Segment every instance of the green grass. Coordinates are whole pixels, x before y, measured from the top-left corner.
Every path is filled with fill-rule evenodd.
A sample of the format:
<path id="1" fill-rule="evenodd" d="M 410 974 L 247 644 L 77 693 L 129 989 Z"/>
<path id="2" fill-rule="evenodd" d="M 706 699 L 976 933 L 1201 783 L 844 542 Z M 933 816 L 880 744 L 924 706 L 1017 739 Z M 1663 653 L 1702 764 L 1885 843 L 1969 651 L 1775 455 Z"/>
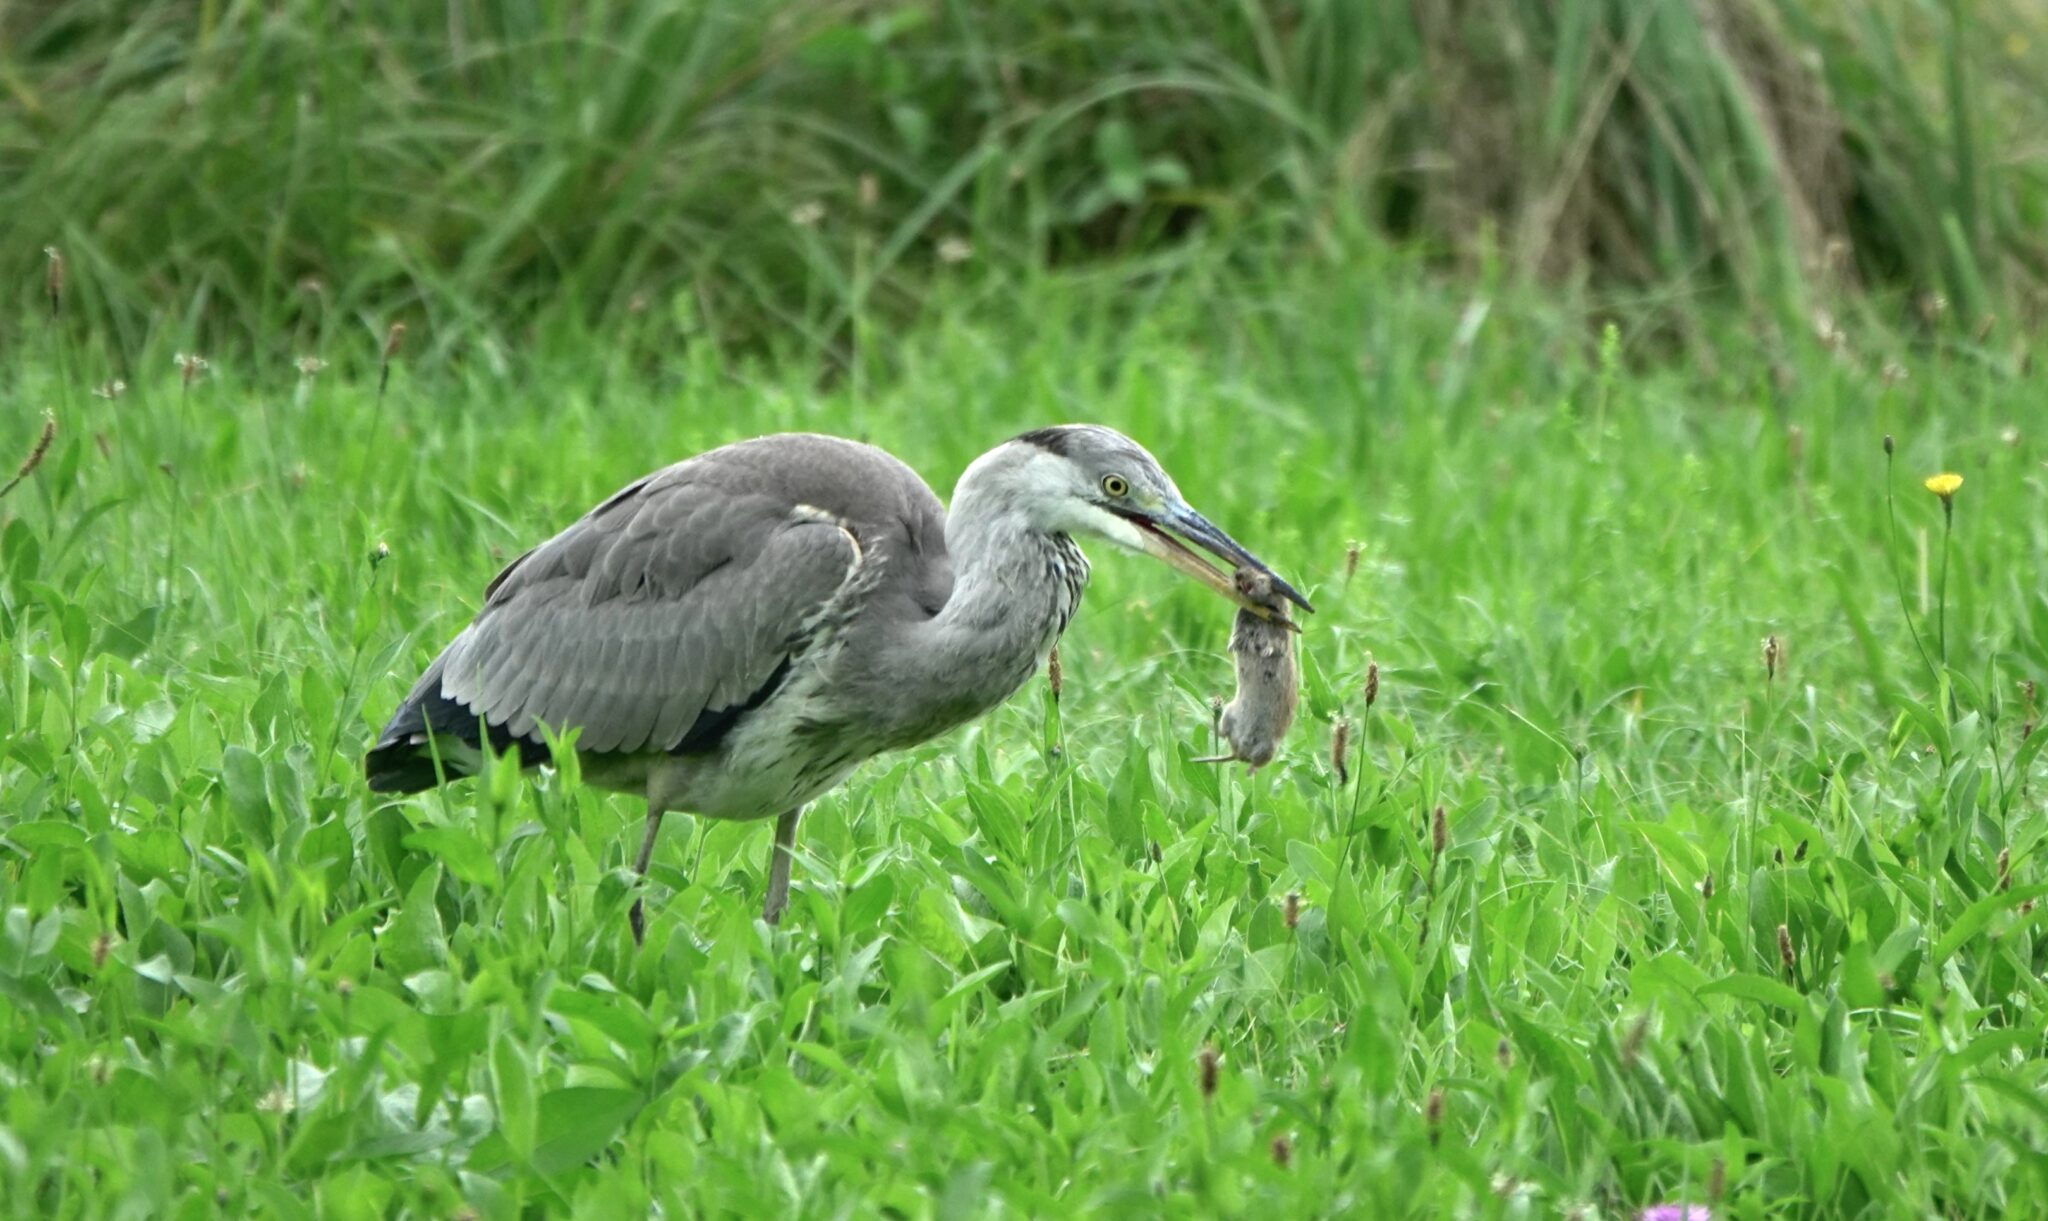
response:
<path id="1" fill-rule="evenodd" d="M 333 342 L 326 374 L 227 358 L 183 391 L 168 330 L 133 350 L 122 399 L 90 398 L 100 357 L 43 333 L 9 365 L 0 446 L 27 449 L 44 404 L 58 413 L 58 443 L 0 510 L 0 1213 L 41 1216 L 900 1215 L 1618 1216 L 1657 1200 L 1701 1200 L 1722 1165 L 1725 1215 L 2024 1217 L 2048 1208 L 2043 908 L 2044 776 L 2019 680 L 2048 680 L 2048 474 L 2035 421 L 2047 381 L 1958 339 L 1918 353 L 1861 332 L 1840 352 L 1712 321 L 1713 367 L 1641 361 L 1628 325 L 1603 346 L 1568 307 L 1451 291 L 1380 263 L 1263 277 L 1196 260 L 1143 281 L 1061 277 L 963 287 L 853 379 L 806 360 L 734 364 L 694 347 L 646 372 L 601 354 L 397 370 L 380 405 L 370 339 Z M 1227 609 L 1152 564 L 1095 550 L 1097 580 L 1066 642 L 1063 702 L 1039 684 L 946 740 L 873 763 L 806 816 L 791 912 L 777 931 L 756 924 L 769 829 L 671 821 L 656 856 L 645 949 L 626 934 L 638 802 L 508 772 L 394 803 L 363 791 L 359 750 L 501 561 L 652 465 L 761 431 L 809 427 L 870 438 L 902 455 L 944 492 L 974 453 L 1027 426 L 1077 418 L 1112 423 L 1151 445 L 1191 499 L 1311 592 L 1302 717 L 1283 760 L 1255 777 L 1207 766 L 1209 696 L 1228 689 Z M 1942 671 L 1916 650 L 1890 561 L 1931 651 L 1942 515 L 1922 476 L 1960 472 Z M 1897 436 L 1898 541 L 1889 539 L 1882 433 Z M 1327 758 L 1335 717 L 1353 725 L 1347 786 Z M 1759 643 L 1771 634 L 1788 654 L 1768 681 Z M 1433 860 L 1429 812 L 1443 807 L 1448 844 Z M 1218 1053 L 1214 1096 L 1201 1090 L 1202 1049 Z"/>

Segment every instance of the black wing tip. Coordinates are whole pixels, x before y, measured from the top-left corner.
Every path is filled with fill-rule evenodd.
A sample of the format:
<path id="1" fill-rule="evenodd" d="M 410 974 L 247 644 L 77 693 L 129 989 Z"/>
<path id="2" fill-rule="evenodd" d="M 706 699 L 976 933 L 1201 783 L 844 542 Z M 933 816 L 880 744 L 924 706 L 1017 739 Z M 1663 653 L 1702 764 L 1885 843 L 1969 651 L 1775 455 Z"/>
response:
<path id="1" fill-rule="evenodd" d="M 378 793 L 412 793 L 435 787 L 442 781 L 442 769 L 437 769 L 432 748 L 415 741 L 416 736 L 427 732 L 427 720 L 418 701 L 409 701 L 400 707 L 376 742 L 363 757 L 363 770 L 369 790 Z"/>
<path id="2" fill-rule="evenodd" d="M 438 760 L 430 739 L 440 738 L 479 750 L 487 739 L 494 754 L 504 754 L 516 745 L 525 766 L 552 763 L 552 751 L 538 734 L 514 735 L 503 725 L 485 724 L 474 711 L 441 693 L 436 683 L 428 691 L 416 694 L 401 705 L 364 758 L 364 773 L 370 792 L 407 793 L 425 790 L 468 773 L 451 767 L 445 756 Z"/>
<path id="3" fill-rule="evenodd" d="M 667 753 L 677 756 L 712 752 L 719 748 L 743 717 L 755 711 L 779 690 L 789 675 L 794 659 L 793 655 L 784 658 L 762 686 L 741 703 L 701 713 L 680 741 L 668 749 Z"/>
<path id="4" fill-rule="evenodd" d="M 368 787 L 371 792 L 400 794 L 417 792 L 436 787 L 441 781 L 441 774 L 431 757 L 421 755 L 416 748 L 400 746 L 375 748 L 365 756 L 364 767 Z"/>

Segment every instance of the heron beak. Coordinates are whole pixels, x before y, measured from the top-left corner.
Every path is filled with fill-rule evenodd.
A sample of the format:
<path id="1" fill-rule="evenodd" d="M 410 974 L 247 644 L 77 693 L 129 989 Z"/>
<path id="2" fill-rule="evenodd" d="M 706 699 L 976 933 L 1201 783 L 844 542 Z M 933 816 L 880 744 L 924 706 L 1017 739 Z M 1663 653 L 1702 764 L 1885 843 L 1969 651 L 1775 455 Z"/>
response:
<path id="1" fill-rule="evenodd" d="M 1233 571 L 1248 568 L 1270 579 L 1273 591 L 1310 613 L 1315 608 L 1290 584 L 1197 511 L 1183 503 L 1170 502 L 1151 515 L 1120 513 L 1138 528 L 1142 550 L 1237 604 L 1270 619 L 1276 617 L 1272 610 L 1248 598 L 1237 586 Z M 1231 565 L 1229 571 L 1217 567 L 1187 545 L 1192 544 Z"/>

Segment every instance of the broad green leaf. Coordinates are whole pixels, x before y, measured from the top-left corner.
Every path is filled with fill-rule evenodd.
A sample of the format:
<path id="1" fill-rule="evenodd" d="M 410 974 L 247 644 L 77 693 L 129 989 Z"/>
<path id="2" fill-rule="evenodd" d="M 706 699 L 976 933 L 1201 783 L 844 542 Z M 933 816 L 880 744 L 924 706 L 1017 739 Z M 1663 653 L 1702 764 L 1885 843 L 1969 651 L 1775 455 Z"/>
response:
<path id="1" fill-rule="evenodd" d="M 422 871 L 406 895 L 401 905 L 378 933 L 379 957 L 386 969 L 395 975 L 404 976 L 442 965 L 447 953 L 445 934 L 437 899 L 442 870 L 438 864 Z"/>
<path id="2" fill-rule="evenodd" d="M 270 802 L 266 772 L 262 758 L 241 745 L 230 745 L 224 752 L 222 760 L 222 779 L 229 809 L 243 833 L 261 849 L 268 849 L 273 843 L 275 822 Z"/>
<path id="3" fill-rule="evenodd" d="M 1725 995 L 1738 997 L 1777 1007 L 1795 1015 L 1804 1015 L 1810 1007 L 1802 994 L 1784 983 L 1751 973 L 1734 973 L 1698 988 L 1696 995 L 1703 996 Z"/>
<path id="4" fill-rule="evenodd" d="M 580 1166 L 602 1152 L 643 1106 L 643 1096 L 628 1090 L 585 1087 L 571 1087 L 552 1091 L 540 1097 L 536 1147 L 531 1158 L 534 1169 L 542 1175 L 552 1175 Z"/>
<path id="5" fill-rule="evenodd" d="M 432 854 L 444 864 L 451 875 L 464 882 L 494 890 L 498 887 L 501 879 L 497 865 L 489 850 L 469 831 L 455 826 L 436 826 L 423 829 L 406 836 L 403 842 L 407 848 Z"/>
<path id="6" fill-rule="evenodd" d="M 1991 893 L 1970 904 L 1935 945 L 1930 955 L 1929 967 L 1937 970 L 1966 943 L 1982 933 L 2001 911 L 2016 908 L 2022 903 L 2048 895 L 2048 883 Z"/>
<path id="7" fill-rule="evenodd" d="M 520 1043 L 501 1030 L 494 1036 L 490 1056 L 490 1075 L 499 1130 L 512 1152 L 522 1162 L 531 1161 L 538 1137 L 535 1089 L 529 1064 L 529 1053 Z"/>

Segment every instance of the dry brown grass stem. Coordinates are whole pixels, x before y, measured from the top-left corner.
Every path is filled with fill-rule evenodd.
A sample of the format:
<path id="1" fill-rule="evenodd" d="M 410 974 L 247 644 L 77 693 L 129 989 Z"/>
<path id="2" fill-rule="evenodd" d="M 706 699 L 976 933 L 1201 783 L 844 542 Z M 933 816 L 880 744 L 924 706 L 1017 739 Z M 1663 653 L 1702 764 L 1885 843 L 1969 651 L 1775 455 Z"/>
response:
<path id="1" fill-rule="evenodd" d="M 41 430 L 27 456 L 21 464 L 13 478 L 0 488 L 0 497 L 4 497 L 10 493 L 42 464 L 54 440 L 57 428 L 54 415 L 46 412 Z"/>

